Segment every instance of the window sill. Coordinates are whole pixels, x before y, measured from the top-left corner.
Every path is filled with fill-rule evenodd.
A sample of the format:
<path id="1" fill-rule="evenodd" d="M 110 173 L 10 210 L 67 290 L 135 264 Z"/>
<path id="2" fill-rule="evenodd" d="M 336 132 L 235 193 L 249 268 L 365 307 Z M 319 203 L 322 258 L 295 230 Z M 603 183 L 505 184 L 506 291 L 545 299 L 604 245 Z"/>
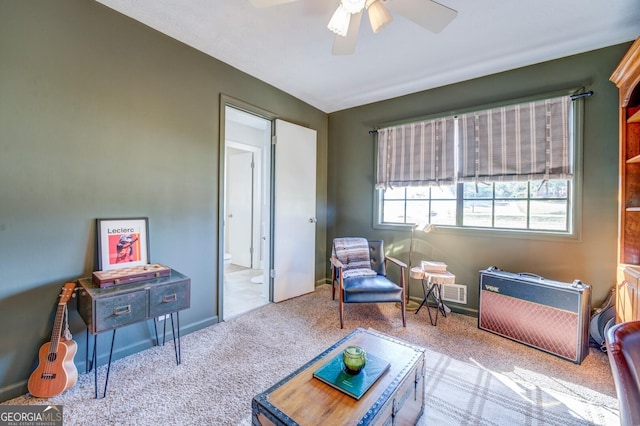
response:
<path id="1" fill-rule="evenodd" d="M 460 227 L 445 225 L 436 225 L 434 232 L 462 237 L 491 238 L 519 239 L 526 240 L 556 241 L 569 242 L 580 242 L 580 237 L 577 232 L 569 233 L 554 232 L 548 231 L 518 230 L 494 228 Z M 407 232 L 411 231 L 413 224 L 399 224 L 382 223 L 374 225 L 374 229 Z"/>

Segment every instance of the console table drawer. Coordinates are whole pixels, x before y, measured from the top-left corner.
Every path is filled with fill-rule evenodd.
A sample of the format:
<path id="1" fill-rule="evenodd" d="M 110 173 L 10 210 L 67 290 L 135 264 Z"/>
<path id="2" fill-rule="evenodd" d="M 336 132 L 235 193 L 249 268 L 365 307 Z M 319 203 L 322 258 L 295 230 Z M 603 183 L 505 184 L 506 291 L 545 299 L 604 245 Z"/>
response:
<path id="1" fill-rule="evenodd" d="M 153 287 L 149 289 L 149 317 L 154 317 L 189 308 L 190 304 L 190 281 L 184 281 L 179 283 L 167 285 L 159 287 Z"/>
<path id="2" fill-rule="evenodd" d="M 95 331 L 100 332 L 120 327 L 145 320 L 146 318 L 147 294 L 145 290 L 99 299 L 95 301 Z"/>
<path id="3" fill-rule="evenodd" d="M 78 311 L 91 333 L 96 334 L 153 318 L 162 315 L 179 311 L 190 307 L 190 278 L 172 269 L 169 276 L 159 277 L 148 280 L 102 288 L 94 284 L 90 278 L 82 278 L 77 281 L 80 287 L 78 295 Z"/>

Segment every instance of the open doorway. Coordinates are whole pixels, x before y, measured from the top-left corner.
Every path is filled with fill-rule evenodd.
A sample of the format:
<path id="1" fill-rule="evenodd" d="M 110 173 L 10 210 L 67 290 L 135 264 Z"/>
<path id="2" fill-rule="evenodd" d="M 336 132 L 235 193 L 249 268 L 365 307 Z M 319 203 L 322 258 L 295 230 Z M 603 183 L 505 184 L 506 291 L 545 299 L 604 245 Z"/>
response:
<path id="1" fill-rule="evenodd" d="M 269 303 L 270 297 L 269 261 L 270 257 L 270 214 L 271 134 L 271 121 L 261 116 L 225 104 L 225 119 L 223 145 L 221 153 L 224 157 L 224 184 L 223 233 L 222 310 L 222 319 L 227 320 Z"/>
<path id="2" fill-rule="evenodd" d="M 220 171 L 218 241 L 218 311 L 220 320 L 226 320 L 268 303 L 290 299 L 313 291 L 315 286 L 316 196 L 316 173 L 317 133 L 314 129 L 282 120 L 272 114 L 237 100 L 221 96 Z"/>

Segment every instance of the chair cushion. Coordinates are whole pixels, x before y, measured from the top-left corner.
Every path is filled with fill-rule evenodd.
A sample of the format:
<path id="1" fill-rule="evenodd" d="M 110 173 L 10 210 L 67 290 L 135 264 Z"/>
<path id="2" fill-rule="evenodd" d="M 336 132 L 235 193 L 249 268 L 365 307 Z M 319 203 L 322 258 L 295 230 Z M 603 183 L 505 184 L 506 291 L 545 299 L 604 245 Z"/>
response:
<path id="1" fill-rule="evenodd" d="M 344 279 L 351 277 L 374 276 L 378 274 L 371 269 L 369 246 L 367 239 L 358 237 L 346 237 L 334 239 L 332 251 L 332 255 L 334 256 L 344 265 L 342 269 Z"/>
<path id="2" fill-rule="evenodd" d="M 367 303 L 390 302 L 402 302 L 402 288 L 380 274 L 373 277 L 352 277 L 343 279 L 344 291 L 344 303 Z"/>

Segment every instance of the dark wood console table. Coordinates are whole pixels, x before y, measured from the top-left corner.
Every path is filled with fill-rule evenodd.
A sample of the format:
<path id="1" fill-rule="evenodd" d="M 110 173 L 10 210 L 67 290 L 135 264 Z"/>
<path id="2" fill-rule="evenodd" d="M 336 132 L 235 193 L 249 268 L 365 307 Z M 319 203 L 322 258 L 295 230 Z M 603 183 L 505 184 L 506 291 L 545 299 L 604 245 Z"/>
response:
<path id="1" fill-rule="evenodd" d="M 98 381 L 97 372 L 97 335 L 103 332 L 112 330 L 112 335 L 110 352 L 103 397 L 106 395 L 116 330 L 122 327 L 147 320 L 153 319 L 156 336 L 156 345 L 159 344 L 156 322 L 156 318 L 169 314 L 171 318 L 176 359 L 176 363 L 180 365 L 181 359 L 179 311 L 190 307 L 190 278 L 172 269 L 168 276 L 132 283 L 103 288 L 96 286 L 92 281 L 91 277 L 78 279 L 78 312 L 87 326 L 86 364 L 88 373 L 94 367 L 94 382 L 95 398 L 98 398 L 97 385 Z M 91 364 L 88 359 L 89 347 L 89 332 L 94 336 Z M 176 314 L 177 330 L 177 340 L 174 322 L 174 313 Z"/>

